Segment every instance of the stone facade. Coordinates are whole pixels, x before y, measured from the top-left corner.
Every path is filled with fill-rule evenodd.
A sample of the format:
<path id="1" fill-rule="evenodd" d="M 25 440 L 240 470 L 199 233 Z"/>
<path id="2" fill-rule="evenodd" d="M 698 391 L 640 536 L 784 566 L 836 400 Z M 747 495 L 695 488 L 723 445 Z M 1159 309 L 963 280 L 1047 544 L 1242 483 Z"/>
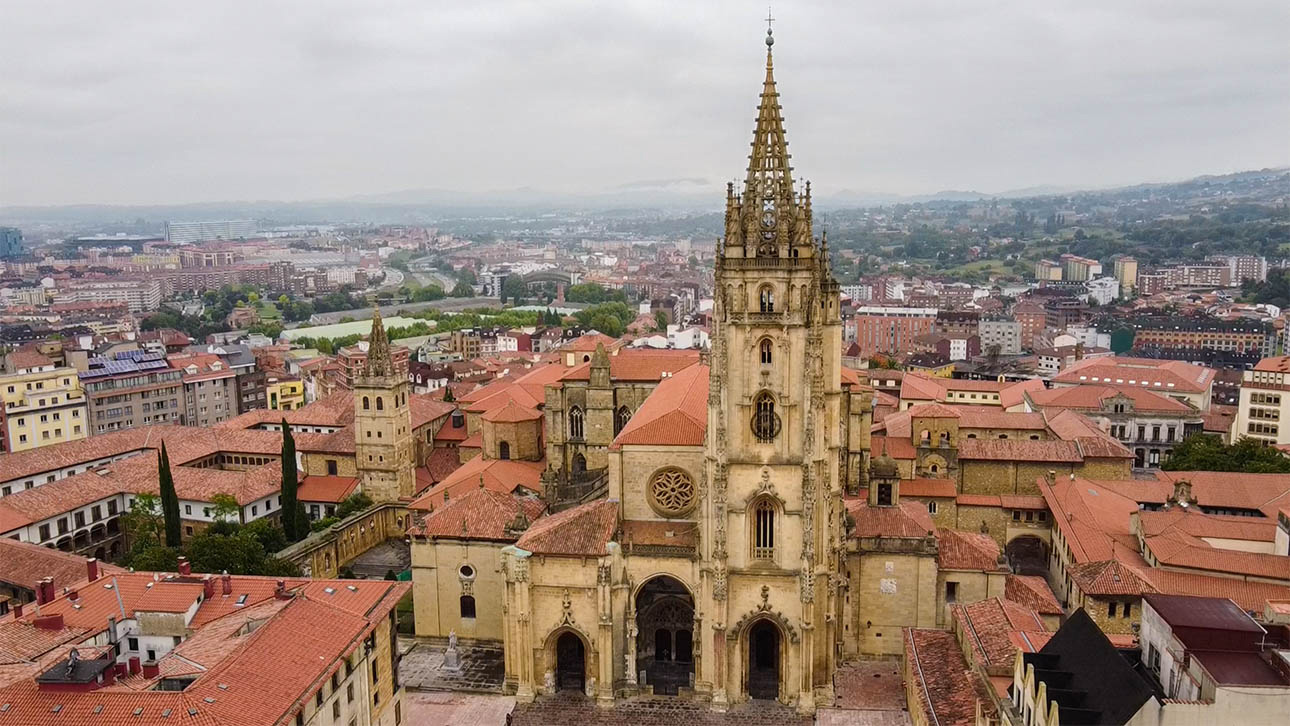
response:
<path id="1" fill-rule="evenodd" d="M 415 446 L 409 403 L 409 383 L 405 374 L 399 372 L 392 361 L 382 321 L 378 309 L 374 314 L 366 366 L 362 375 L 356 376 L 353 391 L 355 411 L 355 447 L 361 490 L 377 502 L 388 502 L 415 495 Z"/>

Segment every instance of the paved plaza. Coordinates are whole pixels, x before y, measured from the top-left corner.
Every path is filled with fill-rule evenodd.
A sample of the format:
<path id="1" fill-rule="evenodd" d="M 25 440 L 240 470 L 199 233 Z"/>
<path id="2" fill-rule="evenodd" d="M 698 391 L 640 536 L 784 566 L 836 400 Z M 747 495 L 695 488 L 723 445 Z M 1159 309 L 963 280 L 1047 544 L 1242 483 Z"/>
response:
<path id="1" fill-rule="evenodd" d="M 459 646 L 461 669 L 454 670 L 444 668 L 445 645 L 427 642 L 418 642 L 404 653 L 400 666 L 401 682 L 411 691 L 449 691 L 467 693 L 484 693 L 501 694 L 504 677 L 503 651 L 500 647 Z"/>

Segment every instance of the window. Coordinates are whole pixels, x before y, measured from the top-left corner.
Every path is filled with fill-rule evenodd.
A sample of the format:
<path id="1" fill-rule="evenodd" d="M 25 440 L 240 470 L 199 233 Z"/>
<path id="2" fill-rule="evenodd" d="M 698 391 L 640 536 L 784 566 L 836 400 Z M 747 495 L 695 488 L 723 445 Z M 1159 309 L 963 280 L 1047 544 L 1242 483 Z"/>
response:
<path id="1" fill-rule="evenodd" d="M 326 464 L 327 468 L 327 474 L 331 476 L 336 476 L 338 473 L 338 462 L 335 460 L 327 460 Z"/>
<path id="2" fill-rule="evenodd" d="M 615 415 L 615 436 L 626 426 L 632 415 L 632 410 L 625 405 L 618 408 Z"/>
<path id="3" fill-rule="evenodd" d="M 584 415 L 582 409 L 577 406 L 573 406 L 569 412 L 569 438 L 580 440 L 584 438 Z"/>
<path id="4" fill-rule="evenodd" d="M 509 442 L 503 441 L 498 444 L 498 458 L 502 460 L 510 460 L 510 451 Z"/>
<path id="5" fill-rule="evenodd" d="M 332 715 L 333 719 L 340 719 L 341 705 L 339 699 L 332 702 Z"/>
<path id="6" fill-rule="evenodd" d="M 752 425 L 753 433 L 759 442 L 768 443 L 774 440 L 779 430 L 779 419 L 775 412 L 774 398 L 769 392 L 763 391 L 755 399 Z"/>
<path id="7" fill-rule="evenodd" d="M 891 506 L 893 503 L 893 485 L 889 483 L 879 483 L 876 497 L 878 506 Z"/>
<path id="8" fill-rule="evenodd" d="M 368 396 L 364 396 L 362 400 L 362 405 L 364 410 L 370 410 L 370 400 Z"/>
<path id="9" fill-rule="evenodd" d="M 1113 601 L 1113 602 L 1108 603 L 1108 617 L 1112 618 L 1116 617 L 1117 613 L 1117 603 Z"/>
<path id="10" fill-rule="evenodd" d="M 185 507 L 185 514 L 187 515 L 191 515 L 192 513 L 192 506 L 186 504 Z"/>
<path id="11" fill-rule="evenodd" d="M 774 288 L 769 285 L 765 285 L 760 288 L 759 295 L 759 305 L 761 313 L 774 313 Z"/>
<path id="12" fill-rule="evenodd" d="M 927 506 L 929 514 L 936 514 L 938 510 L 937 501 L 928 501 Z"/>
<path id="13" fill-rule="evenodd" d="M 946 603 L 955 603 L 957 599 L 958 582 L 946 582 Z"/>
<path id="14" fill-rule="evenodd" d="M 462 595 L 460 598 L 460 617 L 463 619 L 474 619 L 476 616 L 476 606 L 475 599 L 470 595 Z"/>
<path id="15" fill-rule="evenodd" d="M 1123 604 L 1123 618 L 1130 618 L 1132 615 L 1132 602 L 1127 602 Z"/>
<path id="16" fill-rule="evenodd" d="M 759 347 L 760 351 L 760 363 L 763 365 L 770 365 L 773 361 L 773 342 L 768 338 L 761 340 Z"/>
<path id="17" fill-rule="evenodd" d="M 762 499 L 753 506 L 754 518 L 753 559 L 770 560 L 774 558 L 775 535 L 775 504 L 768 499 Z"/>
<path id="18" fill-rule="evenodd" d="M 381 411 L 379 410 L 384 410 L 383 401 L 383 397 L 379 395 L 376 399 L 376 410 Z"/>
<path id="19" fill-rule="evenodd" d="M 351 703 L 354 698 L 354 685 L 352 682 L 347 685 L 346 690 L 346 702 Z M 347 663 L 347 670 L 353 667 Z"/>
<path id="20" fill-rule="evenodd" d="M 320 708 L 324 702 L 324 695 L 321 688 L 316 694 L 315 702 L 316 700 L 316 706 Z"/>

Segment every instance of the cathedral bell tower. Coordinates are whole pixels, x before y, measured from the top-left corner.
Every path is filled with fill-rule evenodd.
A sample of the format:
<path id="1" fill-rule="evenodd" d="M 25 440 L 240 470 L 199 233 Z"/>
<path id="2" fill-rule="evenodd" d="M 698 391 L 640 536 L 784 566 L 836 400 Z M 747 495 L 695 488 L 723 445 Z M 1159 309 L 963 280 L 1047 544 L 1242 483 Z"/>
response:
<path id="1" fill-rule="evenodd" d="M 715 705 L 773 696 L 807 714 L 831 696 L 836 653 L 839 573 L 844 517 L 841 496 L 841 328 L 838 286 L 831 273 L 826 239 L 814 237 L 810 184 L 798 187 L 793 180 L 771 50 L 774 40 L 768 29 L 765 75 L 743 188 L 728 184 L 724 236 L 717 247 L 706 451 L 709 493 L 704 500 L 702 554 L 710 601 L 707 617 L 727 655 L 712 687 Z M 756 664 L 774 664 L 770 675 Z"/>
<path id="2" fill-rule="evenodd" d="M 354 380 L 355 432 L 356 458 L 361 490 L 377 502 L 397 501 L 401 497 L 412 497 L 415 493 L 415 458 L 409 399 L 409 384 L 406 373 L 397 370 L 392 360 L 389 343 L 378 308 L 374 312 L 365 368 Z"/>

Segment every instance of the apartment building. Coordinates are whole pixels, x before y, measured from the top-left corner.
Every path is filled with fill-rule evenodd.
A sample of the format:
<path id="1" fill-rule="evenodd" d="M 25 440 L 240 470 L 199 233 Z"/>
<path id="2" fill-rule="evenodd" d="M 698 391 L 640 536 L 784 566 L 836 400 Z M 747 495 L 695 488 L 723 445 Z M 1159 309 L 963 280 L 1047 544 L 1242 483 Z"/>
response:
<path id="1" fill-rule="evenodd" d="M 7 368 L 11 372 L 0 377 L 0 451 L 21 451 L 84 438 L 89 434 L 86 401 L 77 372 L 74 368 L 56 365 L 52 359 L 34 350 L 20 349 L 6 356 Z"/>
<path id="2" fill-rule="evenodd" d="M 1152 316 L 1121 321 L 1135 331 L 1134 347 L 1170 350 L 1203 349 L 1258 354 L 1269 356 L 1275 352 L 1277 337 L 1276 330 L 1271 324 L 1256 320 L 1242 319 L 1230 320 L 1206 317 L 1174 317 Z"/>
<path id="3" fill-rule="evenodd" d="M 869 306 L 859 306 L 854 317 L 856 325 L 856 341 L 860 348 L 862 356 L 867 357 L 880 353 L 902 356 L 915 352 L 917 348 L 917 338 L 932 332 L 935 326 L 938 312 L 936 308 Z"/>
<path id="4" fill-rule="evenodd" d="M 1034 267 L 1034 276 L 1037 280 L 1042 282 L 1049 281 L 1061 281 L 1063 278 L 1063 267 L 1060 263 L 1044 259 L 1035 262 Z"/>
<path id="5" fill-rule="evenodd" d="M 1132 297 L 1137 290 L 1138 266 L 1137 260 L 1132 257 L 1124 256 L 1116 259 L 1114 263 L 1114 277 L 1119 283 L 1119 298 L 1126 299 Z"/>
<path id="6" fill-rule="evenodd" d="M 1048 326 L 1048 316 L 1044 306 L 1028 301 L 1016 303 L 1012 311 L 1012 316 L 1020 325 L 1021 344 L 1022 348 L 1029 349 L 1034 346 L 1036 338 L 1045 334 Z"/>
<path id="7" fill-rule="evenodd" d="M 257 236 L 257 223 L 253 220 L 231 220 L 227 221 L 199 222 L 166 222 L 166 241 L 178 243 L 188 243 L 209 240 L 229 240 L 244 239 Z"/>
<path id="8" fill-rule="evenodd" d="M 72 280 L 60 281 L 52 296 L 54 304 L 89 302 L 126 302 L 131 313 L 141 313 L 157 311 L 164 297 L 164 289 L 162 280 L 155 278 L 127 279 L 119 277 L 109 279 L 91 280 Z"/>
<path id="9" fill-rule="evenodd" d="M 1270 445 L 1290 444 L 1290 383 L 1290 356 L 1279 356 L 1262 359 L 1253 369 L 1244 372 L 1238 400 L 1237 416 L 1231 431 L 1231 442 L 1247 436 Z"/>
<path id="10" fill-rule="evenodd" d="M 981 318 L 978 327 L 981 350 L 988 353 L 994 346 L 998 346 L 998 354 L 1003 355 L 1017 355 L 1021 353 L 1021 344 L 1022 332 L 1021 325 L 1017 320 L 1001 317 Z"/>
<path id="11" fill-rule="evenodd" d="M 1062 265 L 1063 279 L 1070 282 L 1086 282 L 1102 275 L 1102 266 L 1099 261 L 1071 254 L 1064 254 L 1059 258 Z"/>
<path id="12" fill-rule="evenodd" d="M 163 354 L 134 350 L 116 353 L 112 358 L 98 357 L 89 359 L 84 370 L 80 371 L 80 378 L 87 398 L 90 435 L 160 423 L 180 423 L 185 412 L 184 372 L 172 368 Z"/>
<path id="13" fill-rule="evenodd" d="M 1266 281 L 1268 272 L 1268 264 L 1266 258 L 1256 255 L 1225 255 L 1210 257 L 1209 261 L 1227 265 L 1230 269 L 1232 284 L 1238 286 L 1245 280 Z"/>
<path id="14" fill-rule="evenodd" d="M 171 356 L 167 358 L 171 366 L 183 372 L 184 408 L 179 422 L 185 426 L 208 427 L 238 415 L 238 388 L 237 373 L 217 355 L 190 353 Z"/>
<path id="15" fill-rule="evenodd" d="M 1206 264 L 1185 264 L 1163 269 L 1166 275 L 1165 284 L 1167 288 L 1206 288 L 1229 287 L 1234 285 L 1233 272 L 1232 268 L 1227 265 Z"/>

